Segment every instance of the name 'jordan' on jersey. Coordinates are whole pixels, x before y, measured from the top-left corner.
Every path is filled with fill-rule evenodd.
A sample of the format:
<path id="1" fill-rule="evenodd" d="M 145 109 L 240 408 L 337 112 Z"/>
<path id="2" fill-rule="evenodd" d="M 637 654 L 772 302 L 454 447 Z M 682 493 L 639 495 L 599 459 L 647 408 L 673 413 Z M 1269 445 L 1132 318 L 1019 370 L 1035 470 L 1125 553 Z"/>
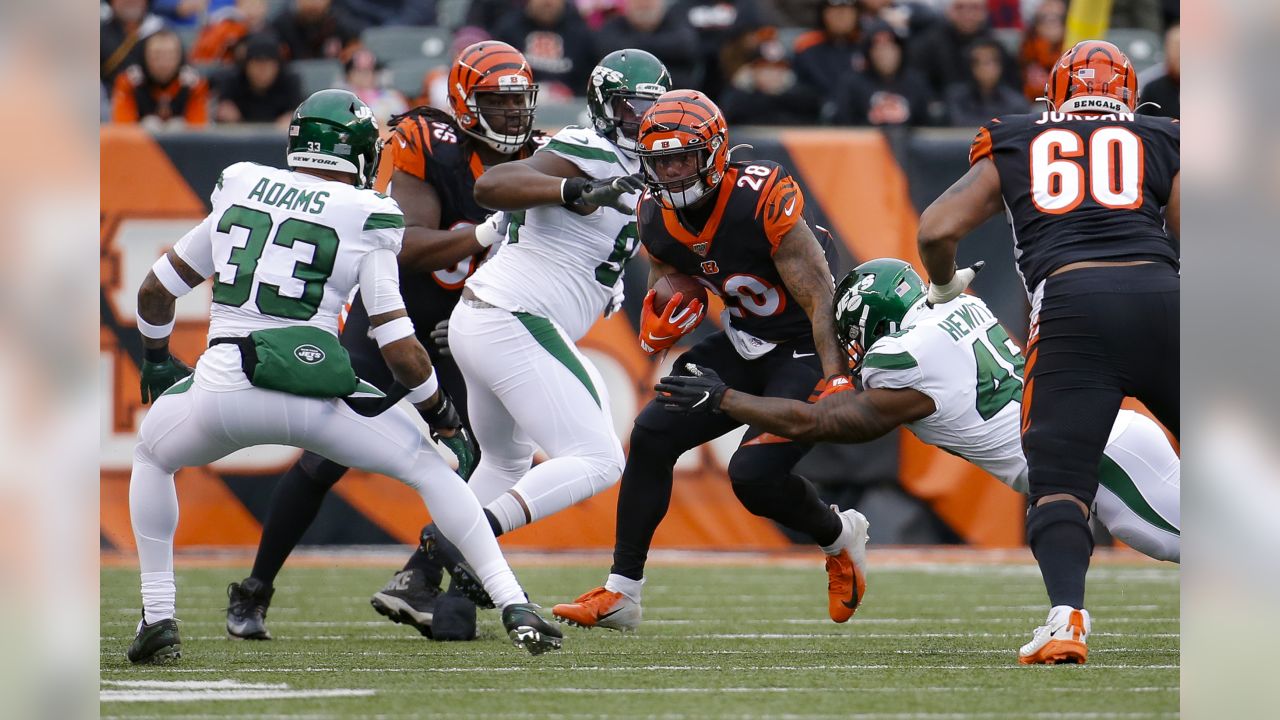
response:
<path id="1" fill-rule="evenodd" d="M 583 336 L 607 308 L 625 265 L 639 247 L 634 218 L 611 208 L 600 208 L 585 216 L 561 206 L 543 206 L 509 213 L 510 222 L 504 247 L 466 282 L 468 287 L 485 302 L 513 311 L 524 311 L 556 321 L 573 342 Z M 550 152 L 575 164 L 587 177 L 599 179 L 634 174 L 639 170 L 639 161 L 621 153 L 612 142 L 590 129 L 569 125 L 554 136 L 539 152 Z"/>
<path id="2" fill-rule="evenodd" d="M 1014 233 L 1016 264 L 1029 294 L 1055 269 L 1073 262 L 1091 260 L 1123 261 L 1148 260 L 1178 265 L 1177 252 L 1164 229 L 1161 209 L 1168 203 L 1173 180 L 1180 168 L 1180 124 L 1169 118 L 1128 114 L 1091 116 L 1048 112 L 994 118 L 980 129 L 970 149 L 970 164 L 989 157 L 997 164 L 1003 197 Z"/>
<path id="3" fill-rule="evenodd" d="M 778 163 L 760 160 L 729 163 L 711 214 L 701 232 L 692 232 L 673 209 L 665 209 L 647 192 L 638 209 L 640 239 L 650 254 L 682 273 L 698 278 L 726 302 L 731 327 L 772 344 L 811 334 L 813 327 L 803 307 L 789 292 L 772 259 L 782 238 L 802 218 L 805 205 L 803 193 L 788 172 Z M 834 248 L 829 233 L 815 226 L 814 233 L 823 248 L 829 267 L 834 266 Z"/>
<path id="4" fill-rule="evenodd" d="M 439 199 L 440 229 L 451 229 L 464 225 L 480 224 L 491 212 L 478 205 L 474 198 L 474 181 L 486 170 L 479 154 L 473 149 L 450 115 L 435 108 L 421 107 L 392 119 L 394 134 L 389 143 L 395 169 L 421 179 L 435 191 Z M 435 271 L 421 282 L 402 283 L 401 290 L 410 316 L 417 318 L 447 318 L 457 301 L 464 283 L 490 251 L 486 250 L 446 268 Z M 548 141 L 548 135 L 535 130 L 529 140 L 513 159 L 527 158 Z"/>
<path id="5" fill-rule="evenodd" d="M 173 248 L 181 259 L 204 276 L 214 275 L 208 338 L 245 336 L 256 330 L 308 324 L 337 335 L 339 313 L 358 281 L 361 260 L 366 253 L 383 247 L 399 253 L 405 220 L 396 201 L 373 191 L 303 173 L 244 162 L 225 168 L 211 196 L 212 212 Z M 252 387 L 242 370 L 239 350 L 231 345 L 215 345 L 201 355 L 195 373 L 196 382 L 207 389 L 230 390 Z"/>

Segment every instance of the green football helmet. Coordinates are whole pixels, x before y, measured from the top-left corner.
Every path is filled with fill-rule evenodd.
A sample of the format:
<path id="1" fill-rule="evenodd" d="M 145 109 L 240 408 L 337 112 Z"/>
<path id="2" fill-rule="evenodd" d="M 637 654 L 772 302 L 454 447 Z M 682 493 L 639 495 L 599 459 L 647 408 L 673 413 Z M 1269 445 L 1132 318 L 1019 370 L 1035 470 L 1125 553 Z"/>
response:
<path id="1" fill-rule="evenodd" d="M 613 142 L 617 147 L 630 157 L 636 157 L 637 139 L 641 118 L 657 97 L 668 91 L 672 85 L 671 77 L 663 63 L 650 53 L 636 49 L 622 49 L 608 54 L 599 62 L 590 75 L 587 91 L 588 114 L 596 131 Z"/>
<path id="2" fill-rule="evenodd" d="M 358 177 L 357 187 L 372 188 L 377 172 L 382 145 L 377 121 L 371 109 L 353 93 L 338 89 L 327 89 L 315 93 L 302 102 L 293 115 L 288 131 L 287 165 L 292 168 L 309 168 L 351 173 Z"/>
<path id="3" fill-rule="evenodd" d="M 834 294 L 834 315 L 837 337 L 850 357 L 850 367 L 855 370 L 859 367 L 865 354 L 878 339 L 901 329 L 908 315 L 925 297 L 926 285 L 909 263 L 894 258 L 882 258 L 865 262 L 855 268 L 840 281 Z"/>

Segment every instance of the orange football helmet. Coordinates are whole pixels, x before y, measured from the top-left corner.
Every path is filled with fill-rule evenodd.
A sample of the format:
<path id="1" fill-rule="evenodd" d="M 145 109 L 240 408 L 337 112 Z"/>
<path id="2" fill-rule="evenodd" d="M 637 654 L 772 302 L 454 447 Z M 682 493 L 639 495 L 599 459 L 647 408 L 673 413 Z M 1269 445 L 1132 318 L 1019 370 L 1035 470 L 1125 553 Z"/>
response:
<path id="1" fill-rule="evenodd" d="M 538 86 L 534 83 L 531 69 L 522 53 L 506 43 L 495 41 L 481 41 L 463 49 L 451 67 L 448 80 L 448 93 L 450 105 L 457 123 L 463 131 L 490 146 L 499 153 L 514 154 L 527 142 L 532 133 Z"/>
<path id="2" fill-rule="evenodd" d="M 1079 43 L 1064 53 L 1053 66 L 1045 90 L 1045 98 L 1053 111 L 1067 113 L 1089 112 L 1110 113 L 1134 113 L 1137 96 L 1137 73 L 1127 57 L 1116 45 L 1106 41 L 1088 40 Z"/>
<path id="3" fill-rule="evenodd" d="M 682 208 L 696 203 L 719 185 L 725 173 L 729 153 L 727 125 L 719 108 L 703 93 L 691 90 L 673 90 L 660 95 L 645 113 L 639 126 L 637 154 L 641 161 L 646 183 L 652 193 L 665 208 Z"/>

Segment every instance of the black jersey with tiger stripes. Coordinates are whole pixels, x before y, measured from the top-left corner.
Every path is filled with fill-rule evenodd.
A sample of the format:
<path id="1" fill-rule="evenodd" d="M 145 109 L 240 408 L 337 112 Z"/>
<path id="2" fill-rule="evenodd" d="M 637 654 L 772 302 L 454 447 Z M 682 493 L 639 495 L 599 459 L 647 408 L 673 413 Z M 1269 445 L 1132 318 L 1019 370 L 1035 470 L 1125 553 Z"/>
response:
<path id="1" fill-rule="evenodd" d="M 1162 209 L 1168 202 L 1172 185 L 1180 167 L 1178 121 L 1160 117 L 1126 114 L 1092 116 L 1045 112 L 1038 114 L 1004 116 L 983 125 L 970 148 L 970 164 L 989 158 L 995 162 L 1014 235 L 1016 262 L 1029 294 L 1054 270 L 1072 262 L 1149 260 L 1178 265 L 1178 251 L 1165 230 Z"/>
<path id="2" fill-rule="evenodd" d="M 680 272 L 699 279 L 725 301 L 733 327 L 767 342 L 778 343 L 812 335 L 812 326 L 808 314 L 788 290 L 772 258 L 782 238 L 802 217 L 805 199 L 797 183 L 783 167 L 772 161 L 729 162 L 716 194 L 705 202 L 713 203 L 708 221 L 699 232 L 687 226 L 678 211 L 663 208 L 649 192 L 641 199 L 637 212 L 639 237 L 649 254 Z M 835 253 L 830 234 L 816 227 L 813 232 L 822 245 L 829 269 L 834 266 Z"/>
<path id="3" fill-rule="evenodd" d="M 464 225 L 481 223 L 490 212 L 475 202 L 474 183 L 485 168 L 473 145 L 476 141 L 461 131 L 448 113 L 424 105 L 392 119 L 393 134 L 388 144 L 392 152 L 394 169 L 422 180 L 433 189 L 439 200 L 441 229 L 451 229 Z M 450 267 L 412 278 L 402 278 L 401 290 L 409 315 L 416 321 L 436 321 L 448 317 L 459 298 L 465 281 L 476 269 L 487 253 L 478 253 Z M 516 155 L 516 159 L 528 157 L 548 140 L 547 135 L 536 130 L 526 146 Z"/>

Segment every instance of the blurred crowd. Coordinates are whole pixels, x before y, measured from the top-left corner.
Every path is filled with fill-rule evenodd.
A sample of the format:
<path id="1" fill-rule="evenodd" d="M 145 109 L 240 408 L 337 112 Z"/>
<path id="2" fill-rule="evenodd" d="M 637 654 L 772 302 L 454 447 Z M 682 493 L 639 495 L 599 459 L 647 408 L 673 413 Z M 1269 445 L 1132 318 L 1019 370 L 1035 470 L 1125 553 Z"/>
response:
<path id="1" fill-rule="evenodd" d="M 1052 64 L 1063 50 L 1069 0 L 103 0 L 101 27 L 102 116 L 106 120 L 154 127 L 219 123 L 283 123 L 304 96 L 323 87 L 346 87 L 362 98 L 384 120 L 419 103 L 445 107 L 444 77 L 452 57 L 469 44 L 489 38 L 505 41 L 525 53 L 540 86 L 539 107 L 578 108 L 594 61 L 616 48 L 635 47 L 650 51 L 666 62 L 677 86 L 701 89 L 717 100 L 730 123 L 755 125 L 976 126 L 997 115 L 1033 110 Z M 1179 116 L 1179 0 L 1113 0 L 1109 38 L 1128 52 L 1140 71 L 1142 112 Z"/>

